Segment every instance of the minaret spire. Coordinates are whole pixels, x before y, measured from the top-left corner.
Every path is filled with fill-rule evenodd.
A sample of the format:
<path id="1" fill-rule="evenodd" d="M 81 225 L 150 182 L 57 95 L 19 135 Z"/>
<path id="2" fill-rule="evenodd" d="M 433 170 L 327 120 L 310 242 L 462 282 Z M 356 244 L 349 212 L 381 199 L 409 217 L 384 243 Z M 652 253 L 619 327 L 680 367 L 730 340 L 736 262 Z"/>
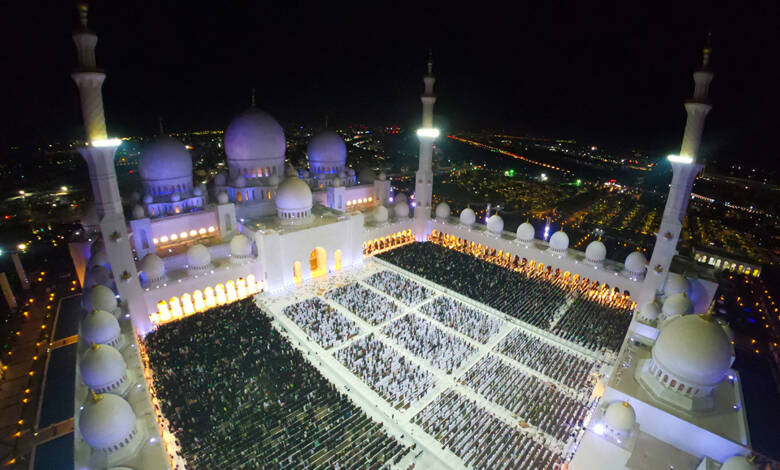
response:
<path id="1" fill-rule="evenodd" d="M 673 176 L 660 228 L 656 236 L 656 240 L 649 265 L 649 271 L 644 281 L 638 303 L 639 308 L 654 300 L 658 292 L 661 292 L 667 279 L 670 265 L 675 254 L 682 226 L 685 218 L 694 180 L 704 166 L 696 162 L 706 117 L 712 107 L 709 101 L 709 87 L 714 75 L 710 69 L 711 48 L 708 41 L 702 52 L 702 67 L 693 74 L 695 85 L 693 97 L 685 102 L 687 118 L 683 139 L 679 155 L 672 155 L 668 157 L 673 170 Z"/>
<path id="2" fill-rule="evenodd" d="M 413 214 L 416 220 L 415 230 L 418 240 L 424 240 L 427 232 L 427 222 L 431 217 L 432 191 L 433 178 L 432 165 L 433 142 L 439 134 L 438 129 L 434 128 L 433 119 L 433 108 L 436 98 L 434 91 L 435 78 L 433 74 L 433 64 L 432 53 L 429 49 L 427 64 L 427 74 L 423 77 L 424 85 L 424 91 L 421 97 L 423 107 L 422 112 L 422 127 L 416 132 L 420 140 L 419 165 L 416 175 L 415 198 L 416 207 Z"/>
<path id="3" fill-rule="evenodd" d="M 82 112 L 88 141 L 103 140 L 107 137 L 102 95 L 102 86 L 106 74 L 96 66 L 95 49 L 97 42 L 97 35 L 90 31 L 87 26 L 88 12 L 88 4 L 80 1 L 77 5 L 79 15 L 80 27 L 75 30 L 72 37 L 77 49 L 78 57 L 78 65 L 72 77 L 78 88 L 81 100 Z"/>
<path id="4" fill-rule="evenodd" d="M 251 90 L 251 108 L 255 108 L 256 106 L 256 89 L 253 87 Z"/>

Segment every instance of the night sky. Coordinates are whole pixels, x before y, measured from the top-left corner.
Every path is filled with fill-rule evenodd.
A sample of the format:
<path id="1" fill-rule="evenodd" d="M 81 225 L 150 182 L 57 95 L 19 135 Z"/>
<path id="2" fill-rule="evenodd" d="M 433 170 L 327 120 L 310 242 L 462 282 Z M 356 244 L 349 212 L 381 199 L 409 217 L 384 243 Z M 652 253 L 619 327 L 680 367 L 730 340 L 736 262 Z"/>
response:
<path id="1" fill-rule="evenodd" d="M 712 30 L 714 80 L 710 91 L 714 105 L 705 130 L 703 153 L 711 159 L 773 164 L 778 121 L 778 1 L 730 2 L 730 9 L 713 9 L 718 2 L 646 2 L 646 8 L 635 2 L 531 2 L 504 7 L 484 2 L 417 3 L 381 2 L 165 2 L 91 1 L 90 26 L 99 36 L 97 61 L 108 73 L 103 93 L 110 135 L 154 134 L 161 115 L 168 130 L 224 129 L 232 117 L 249 105 L 251 87 L 257 88 L 257 104 L 286 124 L 319 124 L 327 114 L 334 125 L 349 123 L 418 125 L 423 71 L 428 48 L 433 48 L 437 91 L 436 120 L 445 131 L 503 128 L 518 133 L 572 138 L 612 148 L 637 148 L 661 155 L 678 150 L 686 117 L 681 102 L 692 94 L 692 73 L 701 60 L 700 50 Z M 6 33 L 4 79 L 8 81 L 0 139 L 5 145 L 78 137 L 82 131 L 77 91 L 69 76 L 76 59 L 70 33 L 77 21 L 73 2 L 27 2 L 5 7 Z"/>

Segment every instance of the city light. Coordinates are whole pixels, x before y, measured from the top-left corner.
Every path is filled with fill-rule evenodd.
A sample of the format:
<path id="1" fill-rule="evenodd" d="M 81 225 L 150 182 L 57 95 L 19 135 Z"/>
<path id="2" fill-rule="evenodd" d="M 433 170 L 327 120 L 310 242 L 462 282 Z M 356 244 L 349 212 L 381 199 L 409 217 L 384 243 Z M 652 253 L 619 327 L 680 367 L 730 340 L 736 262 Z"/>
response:
<path id="1" fill-rule="evenodd" d="M 670 155 L 667 157 L 670 162 L 689 164 L 693 163 L 693 158 L 689 156 Z"/>
<path id="2" fill-rule="evenodd" d="M 122 143 L 121 139 L 101 139 L 97 140 L 93 140 L 90 144 L 94 147 L 107 147 L 118 146 Z"/>
<path id="3" fill-rule="evenodd" d="M 22 244 L 17 245 L 18 250 L 23 251 L 25 251 L 27 249 L 27 245 L 22 243 Z"/>
<path id="4" fill-rule="evenodd" d="M 433 128 L 421 128 L 416 131 L 418 136 L 421 137 L 426 137 L 435 138 L 439 136 L 441 132 L 437 129 Z"/>

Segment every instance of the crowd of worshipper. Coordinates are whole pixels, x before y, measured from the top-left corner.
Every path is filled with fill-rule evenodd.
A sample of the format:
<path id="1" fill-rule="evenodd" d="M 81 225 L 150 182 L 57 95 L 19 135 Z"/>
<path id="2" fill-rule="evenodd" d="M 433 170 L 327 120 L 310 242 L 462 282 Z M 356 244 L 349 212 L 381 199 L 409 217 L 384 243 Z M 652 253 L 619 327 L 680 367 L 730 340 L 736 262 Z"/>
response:
<path id="1" fill-rule="evenodd" d="M 406 315 L 383 327 L 382 333 L 390 337 L 410 351 L 415 355 L 428 361 L 437 368 L 449 374 L 456 370 L 471 356 L 477 351 L 475 347 L 463 340 L 437 327 L 430 322 L 412 313 Z"/>
<path id="2" fill-rule="evenodd" d="M 479 470 L 488 469 L 559 470 L 563 464 L 560 453 L 552 450 L 546 437 L 536 436 L 522 431 L 519 426 L 511 426 L 463 395 L 453 390 L 447 390 L 417 414 L 412 421 L 441 443 L 442 447 L 451 451 L 463 460 L 467 467 Z"/>
<path id="3" fill-rule="evenodd" d="M 377 257 L 536 327 L 550 331 L 566 339 L 595 351 L 617 351 L 621 345 L 631 319 L 632 304 L 628 298 L 612 292 L 596 291 L 602 293 L 594 297 L 591 285 L 587 280 L 575 281 L 573 277 L 561 275 L 558 270 L 532 268 L 530 263 L 518 265 L 516 261 L 506 261 L 505 257 L 494 256 L 504 261 L 500 264 L 470 254 L 445 247 L 432 242 L 409 244 L 381 254 Z"/>
<path id="4" fill-rule="evenodd" d="M 376 339 L 373 334 L 365 337 L 359 338 L 347 347 L 336 351 L 335 357 L 388 402 L 396 409 L 407 408 L 414 402 L 423 397 L 434 385 L 436 380 L 435 376 L 412 362 L 393 348 Z"/>
<path id="5" fill-rule="evenodd" d="M 314 368 L 290 342 L 272 327 L 270 320 L 249 298 L 160 326 L 143 340 L 154 379 L 152 390 L 176 438 L 188 468 L 233 469 L 290 469 L 294 468 L 349 469 L 379 468 L 392 462 L 396 463 L 411 450 L 388 434 L 381 424 L 373 421 Z"/>
<path id="6" fill-rule="evenodd" d="M 553 343 L 518 329 L 513 329 L 506 337 L 501 340 L 494 350 L 503 354 L 577 391 L 586 390 L 591 390 L 597 380 L 596 374 L 602 363 L 578 355 L 568 351 Z"/>
<path id="7" fill-rule="evenodd" d="M 446 326 L 451 328 L 483 344 L 487 343 L 492 336 L 498 333 L 505 323 L 500 319 L 494 316 L 486 314 L 461 302 L 446 296 L 441 296 L 420 307 L 420 312 L 424 313 L 435 319 Z"/>
<path id="8" fill-rule="evenodd" d="M 632 318 L 632 309 L 627 306 L 618 306 L 611 303 L 606 304 L 585 298 L 577 298 L 570 306 L 551 331 L 554 334 L 562 338 L 592 350 L 604 352 L 611 351 L 615 352 L 619 350 L 623 342 Z"/>
<path id="9" fill-rule="evenodd" d="M 435 292 L 422 286 L 408 278 L 391 271 L 382 271 L 372 275 L 364 280 L 365 283 L 391 296 L 409 306 L 415 305 L 433 296 Z"/>
<path id="10" fill-rule="evenodd" d="M 381 295 L 364 286 L 359 283 L 353 283 L 347 285 L 341 286 L 325 293 L 325 297 L 335 301 L 362 319 L 372 325 L 376 325 L 384 322 L 396 316 L 400 313 L 397 305 Z"/>
<path id="11" fill-rule="evenodd" d="M 359 327 L 352 321 L 348 319 L 318 297 L 313 297 L 288 306 L 283 309 L 283 313 L 305 331 L 307 336 L 325 349 L 338 346 L 351 337 L 359 333 Z"/>
<path id="12" fill-rule="evenodd" d="M 532 426 L 546 433 L 562 443 L 576 439 L 583 427 L 583 423 L 592 404 L 591 394 L 587 391 L 582 391 L 572 395 L 565 393 L 556 383 L 542 380 L 502 361 L 498 356 L 490 354 L 484 357 L 458 380 L 492 402 L 502 406 L 516 415 L 523 425 Z"/>

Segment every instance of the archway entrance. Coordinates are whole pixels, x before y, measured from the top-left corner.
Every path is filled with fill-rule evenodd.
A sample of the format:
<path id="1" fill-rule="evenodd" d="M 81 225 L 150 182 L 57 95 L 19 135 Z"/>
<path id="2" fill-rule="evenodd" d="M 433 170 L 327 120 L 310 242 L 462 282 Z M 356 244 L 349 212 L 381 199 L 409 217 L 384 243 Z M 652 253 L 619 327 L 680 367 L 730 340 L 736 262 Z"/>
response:
<path id="1" fill-rule="evenodd" d="M 297 283 L 301 283 L 302 281 L 302 265 L 300 261 L 295 261 L 293 267 L 294 282 Z"/>
<path id="2" fill-rule="evenodd" d="M 341 257 L 342 259 L 342 254 L 341 250 L 336 250 L 334 253 L 334 259 L 335 269 L 336 271 L 340 271 L 342 262 Z"/>
<path id="3" fill-rule="evenodd" d="M 327 273 L 327 258 L 326 251 L 321 247 L 317 247 L 311 252 L 310 257 L 310 266 L 311 274 L 312 278 L 314 278 L 328 274 Z"/>

